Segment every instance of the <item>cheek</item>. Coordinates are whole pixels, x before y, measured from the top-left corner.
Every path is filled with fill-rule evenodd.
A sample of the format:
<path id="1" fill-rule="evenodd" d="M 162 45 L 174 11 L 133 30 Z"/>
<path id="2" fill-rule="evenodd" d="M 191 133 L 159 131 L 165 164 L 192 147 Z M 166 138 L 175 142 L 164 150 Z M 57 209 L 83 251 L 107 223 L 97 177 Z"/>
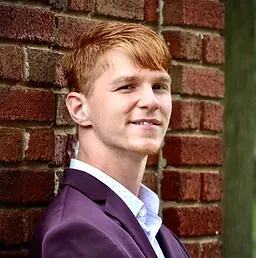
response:
<path id="1" fill-rule="evenodd" d="M 169 118 L 171 116 L 172 108 L 172 101 L 171 97 L 167 97 L 163 99 L 162 100 L 162 112 Z"/>
<path id="2" fill-rule="evenodd" d="M 136 101 L 131 95 L 130 99 L 128 96 L 119 100 L 118 101 L 117 110 L 118 110 L 124 115 L 129 113 L 133 110 L 136 105 Z"/>
<path id="3" fill-rule="evenodd" d="M 172 101 L 171 99 L 169 106 L 170 106 L 169 109 L 170 115 L 168 116 L 171 116 L 172 112 Z"/>

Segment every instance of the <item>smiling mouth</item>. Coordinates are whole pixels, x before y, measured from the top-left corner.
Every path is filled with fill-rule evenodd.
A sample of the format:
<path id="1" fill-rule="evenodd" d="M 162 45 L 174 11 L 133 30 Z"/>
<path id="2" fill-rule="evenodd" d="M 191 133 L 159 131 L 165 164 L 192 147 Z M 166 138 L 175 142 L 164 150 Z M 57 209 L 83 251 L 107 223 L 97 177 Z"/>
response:
<path id="1" fill-rule="evenodd" d="M 142 125 L 154 125 L 154 123 L 148 122 L 138 122 L 133 124 Z"/>
<path id="2" fill-rule="evenodd" d="M 158 120 L 154 119 L 150 120 L 139 120 L 131 122 L 132 124 L 139 125 L 144 125 L 155 126 L 159 126 L 160 124 L 160 122 Z"/>
<path id="3" fill-rule="evenodd" d="M 133 123 L 131 124 L 140 125 L 156 125 L 156 124 L 148 122 L 139 122 L 137 123 Z"/>

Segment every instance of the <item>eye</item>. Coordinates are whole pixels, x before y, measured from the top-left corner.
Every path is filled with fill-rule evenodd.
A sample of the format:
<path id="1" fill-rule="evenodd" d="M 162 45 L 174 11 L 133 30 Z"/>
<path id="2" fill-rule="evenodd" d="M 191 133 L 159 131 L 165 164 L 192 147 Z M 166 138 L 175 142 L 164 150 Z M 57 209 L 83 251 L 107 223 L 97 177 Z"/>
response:
<path id="1" fill-rule="evenodd" d="M 128 85 L 122 86 L 117 89 L 117 91 L 126 91 L 133 90 L 135 87 L 135 85 L 130 84 Z"/>
<path id="2" fill-rule="evenodd" d="M 157 84 L 152 87 L 154 90 L 165 90 L 169 91 L 169 89 L 168 85 Z"/>

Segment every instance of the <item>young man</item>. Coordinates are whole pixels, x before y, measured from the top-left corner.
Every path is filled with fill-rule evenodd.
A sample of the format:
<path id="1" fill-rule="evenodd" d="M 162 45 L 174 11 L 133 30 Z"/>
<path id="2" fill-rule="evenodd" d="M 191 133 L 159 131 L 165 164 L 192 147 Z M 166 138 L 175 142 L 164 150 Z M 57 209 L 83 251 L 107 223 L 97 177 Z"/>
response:
<path id="1" fill-rule="evenodd" d="M 143 25 L 114 22 L 99 22 L 90 31 L 78 39 L 73 52 L 64 59 L 64 66 L 69 84 L 76 89 L 67 96 L 66 103 L 71 116 L 78 126 L 79 142 L 78 158 L 71 160 L 70 168 L 65 170 L 62 188 L 43 216 L 34 234 L 30 256 L 36 258 L 76 258 L 80 257 L 139 258 L 171 257 L 176 258 L 190 257 L 184 247 L 173 233 L 163 226 L 161 219 L 158 215 L 159 201 L 158 196 L 141 183 L 147 160 L 147 156 L 158 152 L 167 129 L 171 112 L 171 95 L 170 90 L 171 80 L 169 75 L 171 63 L 171 58 L 166 45 L 153 31 Z"/>

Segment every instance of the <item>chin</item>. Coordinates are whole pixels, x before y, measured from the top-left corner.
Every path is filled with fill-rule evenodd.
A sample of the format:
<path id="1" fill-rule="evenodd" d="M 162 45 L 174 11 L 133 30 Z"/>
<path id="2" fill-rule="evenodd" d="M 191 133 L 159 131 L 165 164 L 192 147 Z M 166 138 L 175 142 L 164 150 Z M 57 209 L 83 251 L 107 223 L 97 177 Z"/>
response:
<path id="1" fill-rule="evenodd" d="M 137 145 L 133 145 L 131 148 L 132 151 L 138 153 L 138 154 L 147 155 L 152 155 L 157 154 L 160 148 L 161 144 L 157 143 L 159 144 L 154 144 L 150 143 L 152 144 Z"/>

